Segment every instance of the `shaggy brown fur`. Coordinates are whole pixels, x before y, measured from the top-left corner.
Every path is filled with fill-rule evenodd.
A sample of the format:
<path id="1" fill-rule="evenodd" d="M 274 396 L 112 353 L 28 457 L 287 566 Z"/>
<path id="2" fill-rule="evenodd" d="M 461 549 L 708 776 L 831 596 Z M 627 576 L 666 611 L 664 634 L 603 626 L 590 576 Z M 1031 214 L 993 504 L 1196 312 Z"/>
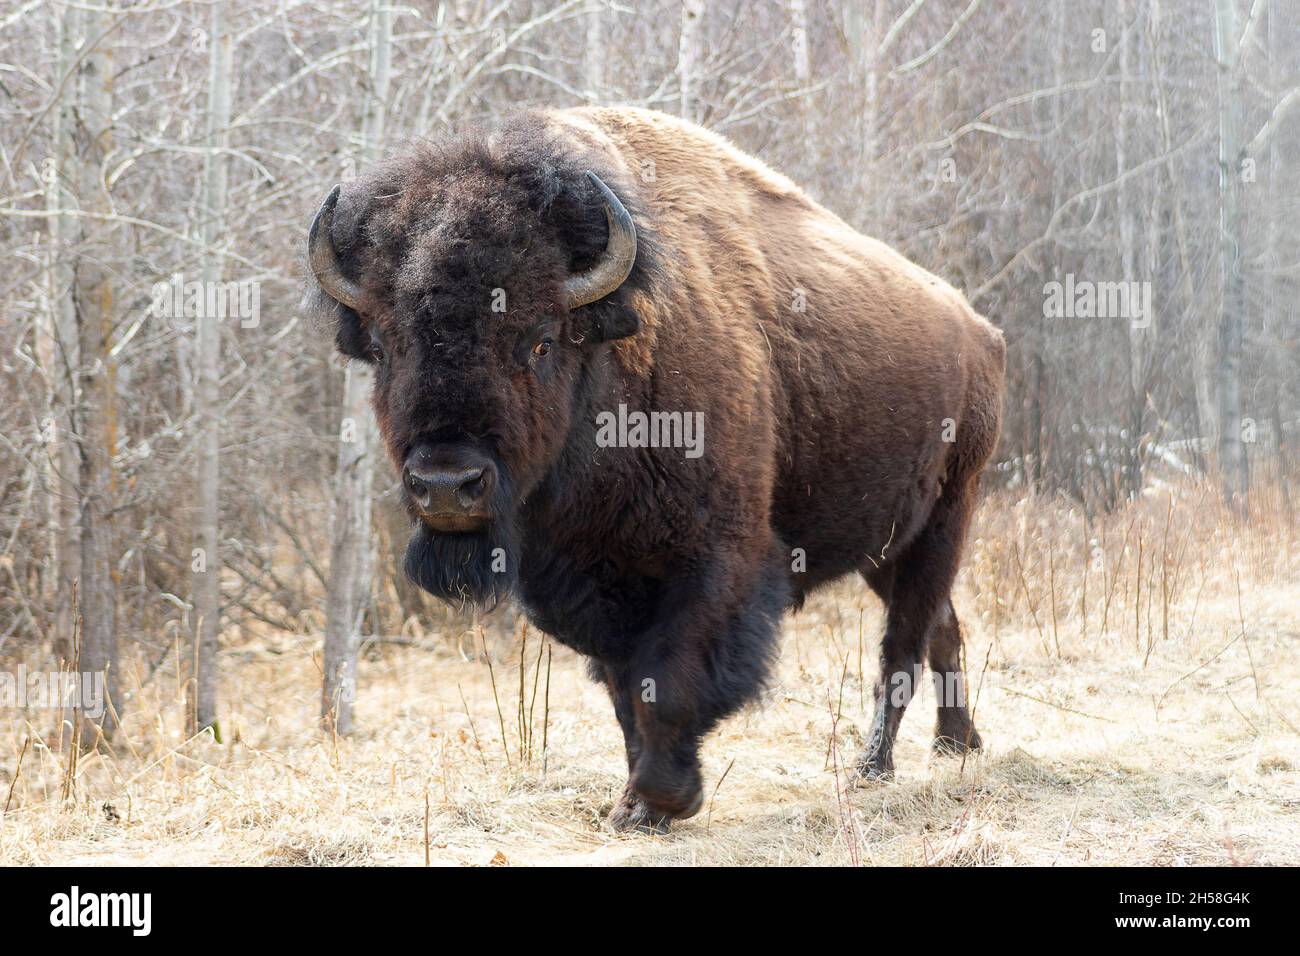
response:
<path id="1" fill-rule="evenodd" d="M 386 445 L 400 469 L 413 451 L 487 469 L 487 525 L 466 533 L 418 520 L 407 564 L 414 580 L 445 598 L 490 599 L 513 590 L 538 625 L 593 658 L 593 671 L 608 687 L 627 742 L 630 783 L 612 818 L 615 826 L 658 829 L 699 809 L 702 790 L 696 751 L 702 734 L 758 692 L 768 669 L 780 615 L 825 581 L 859 571 L 888 606 L 873 736 L 859 768 L 869 778 L 892 774 L 892 742 L 925 655 L 941 687 L 937 745 L 950 750 L 978 746 L 961 685 L 960 631 L 949 597 L 981 472 L 997 441 L 1005 364 L 1003 337 L 948 284 L 846 225 L 789 181 L 715 135 L 672 117 L 642 110 L 585 108 L 517 115 L 488 136 L 469 134 L 390 162 L 345 188 L 331 235 L 346 271 L 364 290 L 357 311 L 335 304 L 342 351 L 379 364 L 375 403 Z M 593 170 L 629 209 L 640 239 L 635 269 L 621 287 L 599 302 L 569 311 L 560 292 L 565 277 L 599 257 L 607 236 L 603 208 L 585 170 Z M 600 447 L 596 417 L 622 404 L 630 410 L 702 413 L 703 455 L 692 458 L 678 448 Z M 493 312 L 494 291 L 502 289 L 507 309 Z"/>

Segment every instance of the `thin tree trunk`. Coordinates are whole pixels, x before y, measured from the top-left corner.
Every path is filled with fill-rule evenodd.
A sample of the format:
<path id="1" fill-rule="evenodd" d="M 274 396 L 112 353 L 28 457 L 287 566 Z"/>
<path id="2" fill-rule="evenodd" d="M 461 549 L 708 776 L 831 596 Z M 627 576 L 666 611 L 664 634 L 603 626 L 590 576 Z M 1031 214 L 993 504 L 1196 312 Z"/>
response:
<path id="1" fill-rule="evenodd" d="M 192 561 L 193 647 L 189 688 L 190 733 L 211 729 L 216 740 L 222 740 L 217 719 L 218 672 L 217 667 L 221 605 L 220 586 L 221 569 L 219 516 L 221 315 L 202 314 L 196 317 L 196 399 L 200 434 Z M 203 242 L 203 288 L 210 289 L 223 280 L 224 256 L 215 249 L 223 238 L 229 164 L 226 150 L 230 121 L 233 41 L 226 23 L 226 0 L 213 0 L 211 11 L 207 154 L 205 160 L 200 234 Z"/>
<path id="2" fill-rule="evenodd" d="M 1282 411 L 1282 403 L 1288 386 L 1287 363 L 1278 361 L 1276 354 L 1268 359 L 1272 391 L 1271 413 L 1277 483 L 1288 527 L 1293 522 L 1287 439 Z M 1265 301 L 1264 324 L 1275 337 L 1287 327 L 1283 312 L 1295 308 L 1284 295 L 1285 285 L 1282 277 L 1283 259 L 1280 244 L 1279 214 L 1274 210 L 1267 218 L 1265 245 L 1267 281 L 1264 295 Z M 1268 60 L 1267 75 L 1271 89 L 1282 89 L 1285 81 L 1285 47 L 1283 40 L 1284 24 L 1294 23 L 1279 14 L 1276 5 L 1270 5 L 1266 11 L 1267 36 L 1263 47 Z M 1283 151 L 1277 148 L 1277 139 L 1275 135 L 1269 139 L 1266 165 L 1268 179 L 1266 188 L 1272 193 L 1277 184 L 1288 182 Z"/>
<path id="3" fill-rule="evenodd" d="M 796 87 L 800 90 L 806 89 L 811 82 L 811 43 L 807 0 L 790 0 L 792 69 L 794 74 Z M 808 142 L 813 134 L 813 124 L 809 109 L 809 98 L 802 95 L 797 102 L 799 128 L 804 142 Z"/>
<path id="4" fill-rule="evenodd" d="M 115 297 L 109 271 L 102 264 L 108 247 L 110 226 L 100 225 L 95 236 L 85 236 L 76 259 L 73 304 L 79 342 L 78 385 L 74 419 L 77 432 L 79 457 L 80 577 L 77 592 L 79 610 L 83 620 L 77 668 L 83 674 L 102 675 L 106 695 L 120 715 L 123 703 L 116 692 L 118 660 L 115 587 L 112 570 L 114 549 L 111 517 L 115 490 L 112 469 L 116 446 L 114 396 L 114 360 L 109 350 Z M 82 57 L 79 80 L 76 185 L 80 205 L 108 212 L 102 166 L 110 144 L 112 116 L 111 63 L 106 47 L 102 44 Z M 106 736 L 112 736 L 116 725 L 108 712 L 99 719 L 85 714 L 81 740 L 91 746 L 96 739 L 95 729 L 102 724 Z M 82 42 L 100 35 L 106 18 L 99 10 L 84 8 Z"/>
<path id="5" fill-rule="evenodd" d="M 699 75 L 702 52 L 704 20 L 706 9 L 705 0 L 683 0 L 677 69 L 680 92 L 680 113 L 683 118 L 698 122 L 703 118 L 699 97 Z"/>
<path id="6" fill-rule="evenodd" d="M 1123 349 L 1125 376 L 1124 430 L 1128 436 L 1123 448 L 1124 459 L 1120 479 L 1121 494 L 1129 500 L 1136 500 L 1140 491 L 1140 478 L 1137 472 L 1139 454 L 1140 428 L 1135 427 L 1140 416 L 1135 410 L 1137 384 L 1139 375 L 1131 345 L 1131 334 L 1124 330 L 1131 347 Z M 1128 168 L 1130 140 L 1132 136 L 1131 121 L 1132 105 L 1130 101 L 1131 70 L 1129 18 L 1131 12 L 1126 0 L 1120 0 L 1118 14 L 1120 24 L 1119 47 L 1120 76 L 1119 81 L 1119 107 L 1116 134 L 1116 177 L 1122 177 Z M 1136 280 L 1136 225 L 1133 208 L 1135 189 L 1130 181 L 1121 185 L 1116 197 L 1119 222 L 1121 270 L 1120 281 L 1128 282 Z"/>
<path id="7" fill-rule="evenodd" d="M 599 101 L 604 85 L 604 62 L 607 55 L 604 38 L 604 27 L 605 5 L 604 0 L 589 0 L 589 7 L 586 14 L 586 27 L 583 63 L 585 91 Z"/>
<path id="8" fill-rule="evenodd" d="M 82 219 L 66 213 L 51 220 L 49 287 L 50 312 L 42 358 L 47 377 L 49 419 L 43 424 L 51 500 L 50 548 L 46 598 L 53 608 L 53 635 L 55 651 L 63 660 L 71 660 L 73 627 L 71 594 L 80 576 L 79 455 L 74 438 L 74 381 L 80 361 L 73 265 L 82 236 Z M 47 172 L 47 209 L 74 209 L 73 180 L 78 174 L 75 137 L 76 123 L 75 89 L 64 90 L 54 111 L 54 149 Z M 57 23 L 58 35 L 57 74 L 63 77 L 72 66 L 81 29 L 81 12 L 74 4 L 65 4 Z"/>
<path id="9" fill-rule="evenodd" d="M 1141 491 L 1141 451 L 1144 411 L 1142 396 L 1142 364 L 1140 332 L 1134 331 L 1132 317 L 1128 315 L 1124 333 L 1127 343 L 1124 354 L 1126 364 L 1127 414 L 1126 429 L 1128 436 L 1124 452 L 1123 478 L 1125 495 L 1135 501 Z M 1126 0 L 1120 0 L 1118 16 L 1121 24 L 1120 43 L 1119 113 L 1116 134 L 1116 177 L 1123 176 L 1129 168 L 1134 140 L 1132 77 L 1131 34 L 1128 23 L 1133 13 Z M 1117 198 L 1120 232 L 1121 282 L 1137 282 L 1138 244 L 1138 225 L 1136 219 L 1136 189 L 1130 181 L 1120 185 Z"/>
<path id="10" fill-rule="evenodd" d="M 353 733 L 357 667 L 361 628 L 371 589 L 372 565 L 372 491 L 374 462 L 371 452 L 377 441 L 370 400 L 373 378 L 371 367 L 350 362 L 345 373 L 343 420 L 335 479 L 335 493 L 323 666 L 322 721 L 327 731 L 344 736 Z M 374 0 L 371 11 L 370 40 L 370 86 L 363 126 L 363 162 L 372 164 L 379 156 L 384 130 L 390 72 L 391 30 L 389 9 L 379 0 Z"/>
<path id="11" fill-rule="evenodd" d="M 880 215 L 879 193 L 876 187 L 875 164 L 879 156 L 880 46 L 884 23 L 884 0 L 869 4 L 867 0 L 852 0 L 845 7 L 844 26 L 860 93 L 858 144 L 860 183 L 860 201 L 866 229 L 869 234 L 878 234 Z"/>
<path id="12" fill-rule="evenodd" d="M 1234 0 L 1216 0 L 1215 49 L 1219 80 L 1220 158 L 1221 304 L 1218 328 L 1216 367 L 1218 387 L 1218 461 L 1225 501 L 1240 514 L 1245 514 L 1248 505 L 1245 448 L 1242 438 L 1243 414 L 1240 376 L 1245 302 L 1241 229 L 1240 161 L 1243 154 L 1243 84 L 1237 45 L 1237 19 Z"/>
<path id="13" fill-rule="evenodd" d="M 1180 309 L 1170 302 L 1165 309 L 1171 315 L 1192 314 L 1197 298 L 1194 282 L 1195 272 L 1191 262 L 1187 224 L 1183 212 L 1184 196 L 1188 193 L 1184 181 L 1176 176 L 1176 166 L 1169 162 L 1163 171 L 1171 187 L 1165 192 L 1171 213 L 1178 258 L 1178 273 L 1182 296 Z M 1167 91 L 1174 77 L 1167 78 L 1167 70 L 1161 47 L 1162 19 L 1161 0 L 1149 0 L 1151 25 L 1153 74 L 1152 83 L 1156 100 L 1155 106 L 1160 122 L 1161 150 L 1167 154 L 1174 150 L 1174 142 Z M 1202 349 L 1194 347 L 1191 373 L 1193 380 L 1193 399 L 1191 411 L 1197 437 L 1205 437 L 1205 429 L 1214 429 L 1213 391 Z M 1194 451 L 1195 464 L 1202 472 L 1206 471 L 1208 446 L 1198 445 Z M 1151 255 L 1154 260 L 1160 257 L 1154 237 L 1151 242 Z M 1153 218 L 1151 229 L 1159 229 L 1159 224 Z M 1157 327 L 1153 319 L 1152 330 Z"/>

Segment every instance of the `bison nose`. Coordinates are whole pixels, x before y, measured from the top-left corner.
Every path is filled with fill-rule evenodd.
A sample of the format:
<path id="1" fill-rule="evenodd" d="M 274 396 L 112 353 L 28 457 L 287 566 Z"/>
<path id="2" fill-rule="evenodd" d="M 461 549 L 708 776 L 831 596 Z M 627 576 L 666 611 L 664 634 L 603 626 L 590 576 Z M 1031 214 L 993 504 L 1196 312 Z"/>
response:
<path id="1" fill-rule="evenodd" d="M 455 517 L 462 516 L 487 517 L 487 505 L 495 480 L 495 469 L 490 461 L 478 455 L 454 450 L 449 452 L 421 445 L 408 455 L 403 468 L 403 485 L 422 513 L 428 517 Z"/>

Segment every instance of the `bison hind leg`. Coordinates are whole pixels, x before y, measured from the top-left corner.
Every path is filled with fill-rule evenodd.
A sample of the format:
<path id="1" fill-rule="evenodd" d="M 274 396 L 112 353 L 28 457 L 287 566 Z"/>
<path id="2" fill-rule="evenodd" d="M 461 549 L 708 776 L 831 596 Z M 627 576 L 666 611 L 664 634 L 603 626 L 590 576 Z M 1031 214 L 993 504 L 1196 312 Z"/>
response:
<path id="1" fill-rule="evenodd" d="M 945 608 L 941 610 L 930 634 L 927 651 L 935 687 L 937 704 L 937 722 L 933 749 L 937 754 L 960 755 L 982 748 L 982 741 L 973 723 L 967 704 L 966 683 L 961 660 L 962 638 L 959 624 L 950 600 Z"/>
<path id="2" fill-rule="evenodd" d="M 975 499 L 976 475 L 956 476 L 947 484 L 920 533 L 886 568 L 864 572 L 864 577 L 886 604 L 886 628 L 881 647 L 880 676 L 876 690 L 876 707 L 869 738 L 857 769 L 860 780 L 889 780 L 894 774 L 893 748 L 903 713 L 918 688 L 923 659 L 927 657 L 935 677 L 939 704 L 938 749 L 974 748 L 980 744 L 966 707 L 964 682 L 960 661 L 961 635 L 950 597 Z"/>

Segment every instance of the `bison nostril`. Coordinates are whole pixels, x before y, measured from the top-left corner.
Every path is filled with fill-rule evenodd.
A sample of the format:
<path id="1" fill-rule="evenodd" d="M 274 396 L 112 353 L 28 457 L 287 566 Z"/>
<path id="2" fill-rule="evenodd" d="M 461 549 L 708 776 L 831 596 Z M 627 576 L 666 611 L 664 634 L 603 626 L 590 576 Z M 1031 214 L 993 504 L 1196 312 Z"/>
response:
<path id="1" fill-rule="evenodd" d="M 472 506 L 486 495 L 488 482 L 484 469 L 478 468 L 462 474 L 460 484 L 457 490 L 458 496 L 466 506 Z"/>
<path id="2" fill-rule="evenodd" d="M 429 486 L 425 480 L 412 472 L 408 467 L 403 472 L 403 481 L 409 492 L 416 501 L 422 504 L 427 504 L 429 496 Z"/>

